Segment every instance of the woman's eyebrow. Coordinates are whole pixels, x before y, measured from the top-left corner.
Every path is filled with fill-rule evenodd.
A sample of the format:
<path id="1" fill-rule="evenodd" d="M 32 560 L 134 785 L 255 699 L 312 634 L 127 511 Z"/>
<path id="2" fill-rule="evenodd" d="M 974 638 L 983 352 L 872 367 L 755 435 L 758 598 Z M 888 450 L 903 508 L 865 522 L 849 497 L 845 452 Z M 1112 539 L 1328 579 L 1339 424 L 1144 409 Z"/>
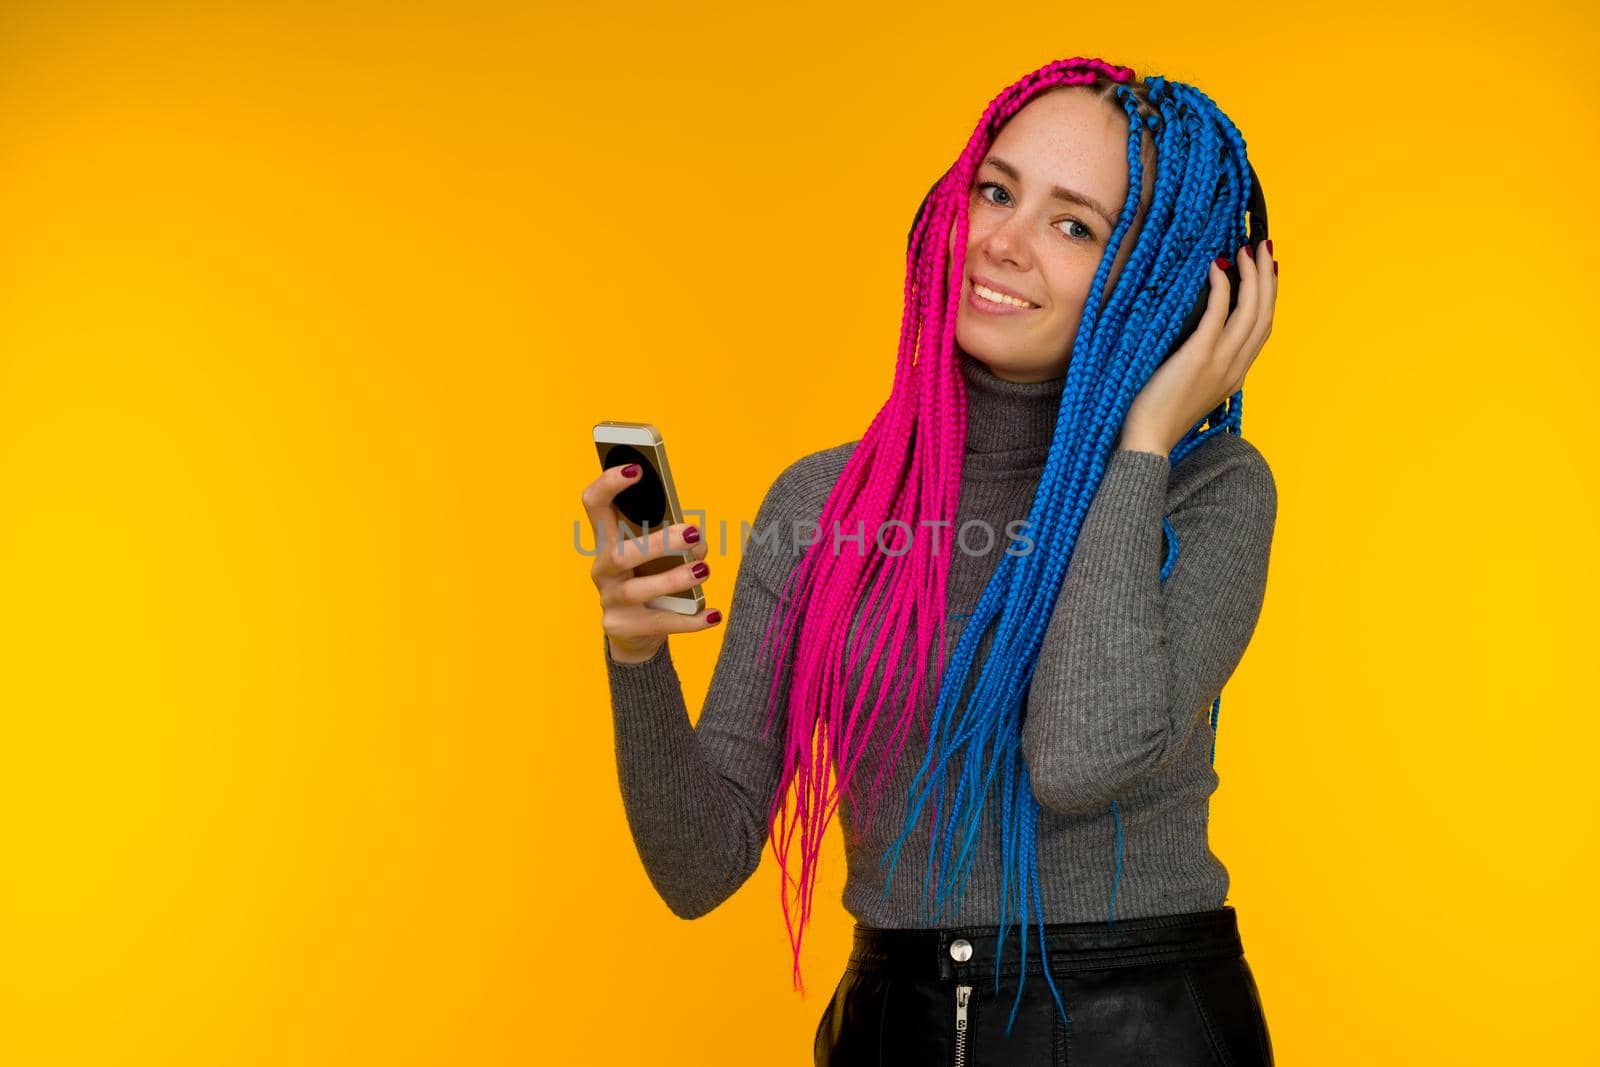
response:
<path id="1" fill-rule="evenodd" d="M 1098 202 L 1085 194 L 1060 186 L 1052 186 L 1051 191 L 1052 198 L 1080 205 L 1095 211 L 1103 217 L 1108 225 L 1114 226 L 1114 221 L 1110 213 Z M 1022 179 L 1017 169 L 1010 164 L 996 157 L 991 156 L 983 162 L 987 165 L 992 166 L 1009 176 L 1014 181 L 1020 183 Z"/>

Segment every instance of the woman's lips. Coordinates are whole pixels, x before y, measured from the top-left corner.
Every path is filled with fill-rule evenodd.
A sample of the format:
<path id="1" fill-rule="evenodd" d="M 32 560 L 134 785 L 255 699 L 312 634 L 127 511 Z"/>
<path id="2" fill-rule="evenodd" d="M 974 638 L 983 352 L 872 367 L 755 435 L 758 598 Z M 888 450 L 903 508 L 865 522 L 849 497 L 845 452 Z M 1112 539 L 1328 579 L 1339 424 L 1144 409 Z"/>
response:
<path id="1" fill-rule="evenodd" d="M 1026 308 L 987 301 L 980 297 L 971 283 L 968 281 L 964 283 L 967 289 L 967 304 L 977 312 L 987 315 L 1003 316 L 1028 313 L 1039 308 L 1033 307 Z"/>

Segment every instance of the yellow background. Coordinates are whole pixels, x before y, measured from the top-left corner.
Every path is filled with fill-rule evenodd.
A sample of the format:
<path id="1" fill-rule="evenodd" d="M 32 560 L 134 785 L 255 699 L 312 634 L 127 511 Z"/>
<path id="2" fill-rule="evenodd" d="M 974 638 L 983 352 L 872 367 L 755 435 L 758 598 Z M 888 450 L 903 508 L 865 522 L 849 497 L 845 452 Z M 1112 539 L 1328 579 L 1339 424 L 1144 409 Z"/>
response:
<path id="1" fill-rule="evenodd" d="M 664 428 L 686 502 L 739 529 L 779 470 L 801 454 L 859 436 L 887 394 L 900 322 L 904 240 L 915 206 L 1001 88 L 1047 60 L 1088 54 L 1199 85 L 1242 127 L 1269 195 L 1282 283 L 1274 334 L 1247 384 L 1244 429 L 1275 467 L 1281 502 L 1268 601 L 1250 652 L 1223 694 L 1212 829 L 1282 1065 L 1593 1062 L 1597 716 L 1587 658 L 1595 626 L 1595 23 L 1585 4 L 1109 5 L 919 3 L 890 6 L 13 3 L 0 7 L 0 945 L 0 1062 L 10 1065 L 802 1064 L 849 945 L 836 824 L 804 953 L 808 998 L 793 994 L 773 858 L 718 912 L 690 924 L 673 917 L 645 880 L 619 804 L 595 590 L 573 540 L 597 419 L 648 420 Z M 718 631 L 672 639 L 695 714 L 721 640 Z M 712 545 L 709 600 L 726 611 L 738 553 Z"/>

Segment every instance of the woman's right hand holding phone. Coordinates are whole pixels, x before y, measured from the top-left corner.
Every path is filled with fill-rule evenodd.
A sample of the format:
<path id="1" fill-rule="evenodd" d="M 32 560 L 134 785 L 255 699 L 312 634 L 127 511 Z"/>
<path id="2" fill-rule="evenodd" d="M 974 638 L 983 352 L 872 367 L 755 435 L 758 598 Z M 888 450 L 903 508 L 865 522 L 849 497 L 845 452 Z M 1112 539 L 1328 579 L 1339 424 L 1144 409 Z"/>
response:
<path id="1" fill-rule="evenodd" d="M 621 515 L 612 503 L 617 494 L 635 482 L 638 476 L 626 477 L 621 466 L 607 469 L 582 492 L 582 503 L 593 527 L 596 549 L 591 575 L 600 596 L 603 629 L 607 636 L 612 658 L 619 663 L 641 663 L 655 656 L 670 634 L 706 629 L 722 620 L 718 609 L 692 615 L 646 606 L 647 601 L 660 596 L 684 592 L 703 581 L 710 571 L 704 559 L 708 549 L 701 532 L 691 524 L 673 524 L 651 532 L 646 539 L 623 533 Z M 654 575 L 635 576 L 632 571 L 643 562 L 687 549 L 693 557 L 680 567 Z"/>

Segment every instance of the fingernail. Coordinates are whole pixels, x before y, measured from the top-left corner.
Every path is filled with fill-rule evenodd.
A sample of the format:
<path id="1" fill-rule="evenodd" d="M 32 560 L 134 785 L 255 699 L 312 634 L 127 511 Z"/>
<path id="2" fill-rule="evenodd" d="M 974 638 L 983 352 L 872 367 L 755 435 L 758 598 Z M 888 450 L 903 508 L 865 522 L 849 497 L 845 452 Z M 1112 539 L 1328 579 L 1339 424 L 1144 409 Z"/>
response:
<path id="1" fill-rule="evenodd" d="M 1218 256 L 1214 261 L 1215 265 L 1220 269 L 1226 271 L 1230 265 L 1228 258 L 1223 256 Z"/>
<path id="2" fill-rule="evenodd" d="M 1251 250 L 1248 244 L 1242 247 L 1243 253 L 1253 259 L 1253 253 Z"/>
<path id="3" fill-rule="evenodd" d="M 1272 240 L 1268 238 L 1265 243 L 1269 254 L 1275 254 Z"/>
<path id="4" fill-rule="evenodd" d="M 714 610 L 707 613 L 705 617 L 707 625 L 713 625 L 721 621 L 722 617 L 722 613 L 718 610 Z"/>
<path id="5" fill-rule="evenodd" d="M 693 544 L 698 543 L 701 539 L 701 533 L 697 527 L 691 526 L 686 528 L 683 534 L 683 540 L 688 543 Z"/>
<path id="6" fill-rule="evenodd" d="M 640 473 L 640 467 L 636 464 L 628 464 L 622 468 L 622 472 L 623 477 L 631 479 Z"/>
<path id="7" fill-rule="evenodd" d="M 1278 270 L 1279 262 L 1275 258 L 1273 261 L 1273 266 L 1275 277 L 1278 275 Z"/>
<path id="8" fill-rule="evenodd" d="M 705 562 L 701 561 L 694 564 L 691 570 L 695 578 L 700 579 L 704 579 L 709 573 L 709 567 Z"/>

